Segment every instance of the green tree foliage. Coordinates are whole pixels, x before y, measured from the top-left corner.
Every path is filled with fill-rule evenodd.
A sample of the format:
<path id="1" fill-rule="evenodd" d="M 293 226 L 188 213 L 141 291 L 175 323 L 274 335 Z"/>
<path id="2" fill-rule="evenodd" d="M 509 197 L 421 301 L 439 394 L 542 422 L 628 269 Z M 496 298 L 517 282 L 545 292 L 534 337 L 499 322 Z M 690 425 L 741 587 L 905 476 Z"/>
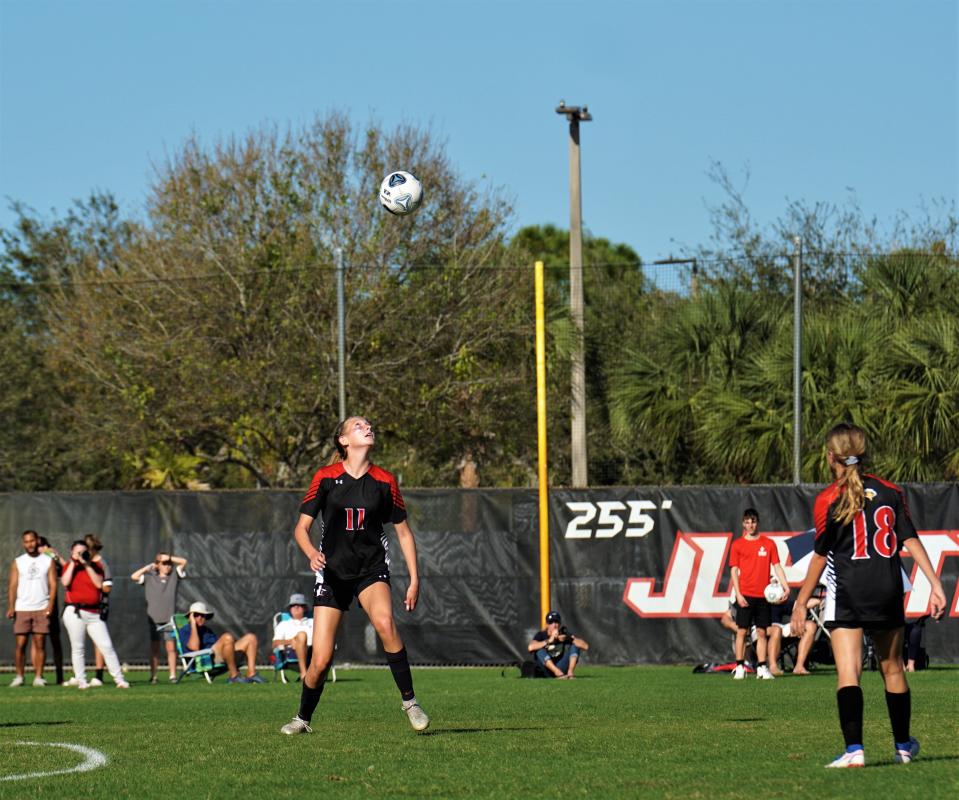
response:
<path id="1" fill-rule="evenodd" d="M 340 247 L 347 265 L 347 365 L 349 410 L 380 422 L 385 461 L 414 483 L 454 483 L 464 453 L 480 463 L 487 482 L 513 482 L 522 451 L 516 431 L 530 427 L 529 376 L 529 274 L 503 267 L 508 205 L 460 179 L 429 132 L 406 127 L 388 133 L 375 126 L 357 131 L 343 115 L 333 114 L 288 135 L 265 129 L 209 148 L 190 140 L 157 171 L 145 223 L 106 233 L 104 247 L 85 246 L 67 257 L 33 245 L 19 261 L 38 265 L 28 276 L 56 274 L 41 303 L 46 332 L 45 361 L 56 376 L 71 374 L 77 432 L 90 448 L 117 455 L 126 485 L 188 485 L 199 480 L 218 486 L 301 486 L 330 453 L 337 414 L 336 310 L 333 250 Z M 408 218 L 392 217 L 379 208 L 374 194 L 383 175 L 396 163 L 409 167 L 424 181 L 428 194 L 423 209 Z"/>
<path id="2" fill-rule="evenodd" d="M 0 490 L 302 486 L 330 453 L 337 412 L 335 249 L 342 251 L 346 267 L 348 411 L 370 415 L 380 431 L 379 458 L 412 485 L 529 485 L 535 480 L 536 437 L 531 264 L 538 258 L 547 262 L 550 482 L 562 486 L 569 478 L 569 361 L 575 336 L 568 309 L 568 233 L 549 225 L 523 228 L 507 239 L 511 210 L 501 198 L 460 178 L 429 131 L 356 126 L 336 113 L 288 134 L 266 129 L 212 146 L 188 140 L 157 172 L 142 221 L 125 220 L 109 195 L 95 195 L 52 222 L 20 207 L 15 228 L 0 233 L 0 415 Z M 885 232 L 856 208 L 792 203 L 768 231 L 758 227 L 739 191 L 718 165 L 715 176 L 728 198 L 713 213 L 715 236 L 695 250 L 700 278 L 695 288 L 662 291 L 631 248 L 588 235 L 584 242 L 585 338 L 591 484 L 762 483 L 789 481 L 792 470 L 792 233 L 803 236 L 802 479 L 824 480 L 823 435 L 839 419 L 861 424 L 872 437 L 874 469 L 895 480 L 959 479 L 959 226 L 949 209 L 915 223 L 902 216 Z M 411 217 L 391 217 L 378 208 L 374 189 L 393 165 L 404 165 L 424 179 L 427 203 Z"/>
<path id="3" fill-rule="evenodd" d="M 623 333 L 640 329 L 648 305 L 645 301 L 649 288 L 639 256 L 631 247 L 586 233 L 583 244 L 584 280 L 584 343 L 587 384 L 587 428 L 590 482 L 596 484 L 616 484 L 625 480 L 624 466 L 632 455 L 620 449 L 610 435 L 609 400 L 610 371 L 621 355 Z M 569 314 L 569 232 L 551 225 L 523 227 L 511 238 L 510 247 L 516 261 L 523 263 L 542 260 L 546 266 L 547 284 L 549 367 L 549 446 L 551 475 L 557 484 L 567 483 L 570 472 L 570 359 L 574 340 L 574 330 Z"/>

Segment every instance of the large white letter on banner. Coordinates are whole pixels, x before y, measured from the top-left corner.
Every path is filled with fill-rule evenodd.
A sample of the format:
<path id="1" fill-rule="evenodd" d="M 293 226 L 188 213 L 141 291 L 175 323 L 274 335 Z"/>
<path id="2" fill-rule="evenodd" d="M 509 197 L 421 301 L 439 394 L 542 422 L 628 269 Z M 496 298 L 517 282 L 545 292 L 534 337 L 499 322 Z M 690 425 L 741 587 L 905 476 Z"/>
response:
<path id="1" fill-rule="evenodd" d="M 641 617 L 709 617 L 720 616 L 728 603 L 728 593 L 719 593 L 719 585 L 732 533 L 706 533 L 686 534 L 679 532 L 676 537 L 673 550 L 660 593 L 654 592 L 655 578 L 630 578 L 624 592 L 624 602 Z"/>

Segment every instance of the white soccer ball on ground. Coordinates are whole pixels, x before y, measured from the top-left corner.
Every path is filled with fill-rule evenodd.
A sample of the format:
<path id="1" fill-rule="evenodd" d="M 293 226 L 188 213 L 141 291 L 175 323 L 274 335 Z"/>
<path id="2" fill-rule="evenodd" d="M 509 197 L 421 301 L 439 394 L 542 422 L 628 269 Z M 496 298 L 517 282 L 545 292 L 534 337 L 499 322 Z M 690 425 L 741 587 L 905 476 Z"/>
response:
<path id="1" fill-rule="evenodd" d="M 395 171 L 387 175 L 381 183 L 379 197 L 381 204 L 391 213 L 398 215 L 403 215 L 411 213 L 421 204 L 423 197 L 423 188 L 421 182 L 411 173 L 403 171 Z"/>
<path id="2" fill-rule="evenodd" d="M 784 592 L 784 588 L 780 585 L 778 581 L 772 581 L 764 588 L 764 596 L 767 601 L 772 604 L 778 604 L 783 598 Z"/>

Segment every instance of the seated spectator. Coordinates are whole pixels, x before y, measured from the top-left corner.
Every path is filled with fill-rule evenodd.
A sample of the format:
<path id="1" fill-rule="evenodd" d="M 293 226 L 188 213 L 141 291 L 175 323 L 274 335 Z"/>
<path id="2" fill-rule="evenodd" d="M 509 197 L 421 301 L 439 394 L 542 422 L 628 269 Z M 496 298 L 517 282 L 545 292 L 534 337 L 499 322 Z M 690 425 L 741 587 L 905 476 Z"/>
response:
<path id="1" fill-rule="evenodd" d="M 560 679 L 573 679 L 580 653 L 589 649 L 589 644 L 584 640 L 574 635 L 561 625 L 561 615 L 555 611 L 550 611 L 546 618 L 547 628 L 536 633 L 528 646 L 528 651 L 534 654 L 535 661 L 549 674 Z"/>
<path id="2" fill-rule="evenodd" d="M 731 632 L 731 648 L 734 659 L 737 651 L 736 643 L 737 639 L 737 634 L 739 629 L 736 622 L 736 612 L 737 606 L 735 598 L 735 593 L 732 593 L 726 610 L 720 618 L 720 623 L 722 627 Z M 754 642 L 750 639 L 746 642 L 745 659 L 745 666 L 747 670 L 752 670 L 757 662 L 757 656 Z"/>
<path id="3" fill-rule="evenodd" d="M 795 601 L 787 594 L 781 603 L 771 605 L 771 613 L 772 623 L 767 630 L 768 653 L 769 667 L 773 674 L 778 676 L 783 674 L 778 661 L 783 639 L 799 636 L 799 640 L 795 664 L 791 672 L 796 675 L 809 675 L 806 663 L 813 644 L 817 627 L 816 622 L 807 616 L 803 631 L 799 635 L 792 631 L 790 621 Z M 821 601 L 817 598 L 811 598 L 807 603 L 807 610 L 817 607 Z"/>
<path id="4" fill-rule="evenodd" d="M 213 612 L 202 602 L 195 602 L 190 606 L 188 614 L 189 624 L 183 626 L 178 632 L 181 644 L 185 650 L 193 651 L 209 648 L 213 651 L 214 663 L 223 663 L 227 667 L 230 683 L 264 683 L 263 679 L 256 673 L 257 637 L 252 633 L 246 633 L 238 639 L 228 632 L 218 636 L 204 624 L 213 617 Z M 236 656 L 237 651 L 246 655 L 247 673 L 245 677 L 238 673 Z"/>
<path id="5" fill-rule="evenodd" d="M 304 676 L 308 667 L 312 648 L 313 620 L 306 615 L 307 608 L 306 599 L 303 594 L 295 593 L 289 597 L 288 610 L 290 617 L 278 623 L 274 629 L 272 645 L 274 649 L 283 648 L 287 653 L 287 660 L 291 661 L 295 658 L 298 664 L 301 681 Z"/>

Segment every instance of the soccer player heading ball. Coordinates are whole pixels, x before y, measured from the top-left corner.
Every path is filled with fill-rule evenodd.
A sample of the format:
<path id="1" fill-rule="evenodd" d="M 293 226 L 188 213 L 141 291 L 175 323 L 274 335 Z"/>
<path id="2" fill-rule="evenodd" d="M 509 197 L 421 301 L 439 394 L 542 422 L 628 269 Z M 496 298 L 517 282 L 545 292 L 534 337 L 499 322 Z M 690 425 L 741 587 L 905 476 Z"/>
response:
<path id="1" fill-rule="evenodd" d="M 394 476 L 368 460 L 375 438 L 372 424 L 365 417 L 351 417 L 338 424 L 333 439 L 336 452 L 333 463 L 317 471 L 302 502 L 294 536 L 316 574 L 312 658 L 303 682 L 299 713 L 280 730 L 285 734 L 311 733 L 310 721 L 321 695 L 328 670 L 333 658 L 336 633 L 341 620 L 355 596 L 381 639 L 392 674 L 402 697 L 402 707 L 414 729 L 421 732 L 429 726 L 430 719 L 416 701 L 407 653 L 394 623 L 390 590 L 389 560 L 384 524 L 393 523 L 409 572 L 410 581 L 405 598 L 406 611 L 413 611 L 418 600 L 419 586 L 414 537 L 406 519 L 405 505 Z M 312 542 L 309 532 L 316 516 L 322 516 L 322 532 L 319 550 Z"/>
<path id="2" fill-rule="evenodd" d="M 863 728 L 863 696 L 860 683 L 864 631 L 872 634 L 885 687 L 885 696 L 894 739 L 894 758 L 897 763 L 909 763 L 919 752 L 919 742 L 910 735 L 911 702 L 902 659 L 904 622 L 902 567 L 899 552 L 903 546 L 930 583 L 932 617 L 942 617 L 947 599 L 910 517 L 902 488 L 863 471 L 866 454 L 865 431 L 851 424 L 838 424 L 826 436 L 826 456 L 835 481 L 818 496 L 813 507 L 816 532 L 815 551 L 793 611 L 792 628 L 799 631 L 805 620 L 805 606 L 825 569 L 826 594 L 823 616 L 826 627 L 830 630 L 838 682 L 837 699 L 840 725 L 847 749 L 827 767 L 864 767 Z"/>

